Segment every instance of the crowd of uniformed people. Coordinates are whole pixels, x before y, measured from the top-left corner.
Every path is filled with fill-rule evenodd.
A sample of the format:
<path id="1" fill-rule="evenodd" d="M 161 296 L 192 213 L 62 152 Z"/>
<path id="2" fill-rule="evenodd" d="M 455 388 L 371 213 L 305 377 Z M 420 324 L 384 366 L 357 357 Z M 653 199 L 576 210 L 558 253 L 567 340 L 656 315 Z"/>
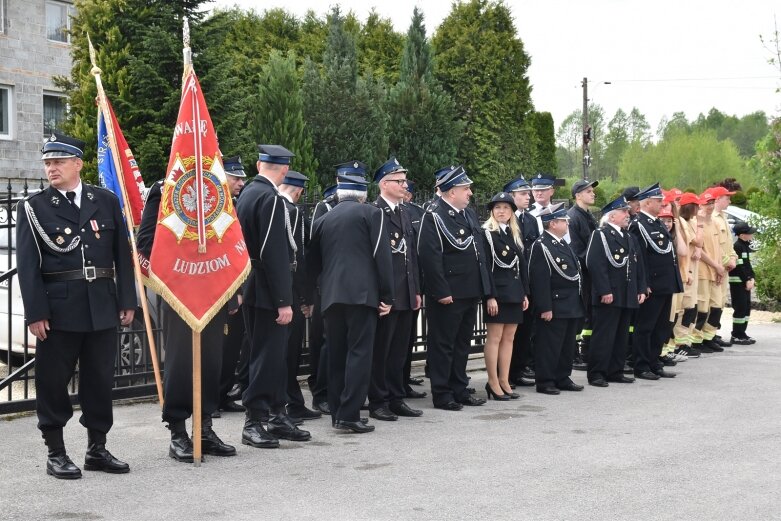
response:
<path id="1" fill-rule="evenodd" d="M 294 154 L 281 145 L 259 145 L 258 175 L 248 183 L 240 157 L 224 159 L 224 169 L 253 267 L 246 284 L 202 332 L 202 427 L 199 433 L 205 455 L 232 456 L 237 452 L 213 431 L 212 418 L 230 412 L 245 412 L 241 443 L 256 448 L 276 448 L 282 439 L 301 443 L 312 439 L 303 422 L 329 416 L 334 429 L 360 434 L 375 430 L 372 420 L 390 422 L 424 415 L 411 400 L 428 397 L 410 371 L 421 307 L 426 306 L 426 374 L 434 407 L 449 411 L 519 398 L 518 387 L 529 386 L 548 396 L 584 389 L 570 378 L 573 368 L 586 370 L 588 383 L 597 388 L 676 376 L 666 367 L 734 343 L 753 343 L 746 333 L 753 282 L 749 247 L 754 229 L 740 225 L 734 247 L 723 212 L 732 193 L 718 185 L 698 195 L 653 186 L 629 188 L 601 209 L 600 221 L 591 213 L 598 181 L 578 180 L 571 188 L 574 205 L 552 204 L 557 179 L 547 172 L 513 178 L 487 203 L 488 217 L 482 224 L 470 202 L 472 181 L 462 166 L 445 166 L 432 176 L 437 194 L 422 207 L 412 202 L 413 185 L 396 157 L 372 171 L 357 159 L 335 166 L 335 181 L 310 215 L 298 203 L 306 188 L 307 176 L 289 169 Z M 131 260 L 116 196 L 80 181 L 84 142 L 55 134 L 43 147 L 43 160 L 50 187 L 19 205 L 16 253 L 34 262 L 19 263 L 19 276 L 29 329 L 37 337 L 36 372 L 38 425 L 49 450 L 47 473 L 59 478 L 79 478 L 82 472 L 66 454 L 62 431 L 72 412 L 66 385 L 80 363 L 79 397 L 89 441 L 84 468 L 122 474 L 130 468 L 105 449 L 106 435 L 112 424 L 110 396 L 116 328 L 131 323 L 135 306 Z M 179 461 L 193 461 L 193 443 L 185 422 L 192 414 L 192 331 L 168 304 L 161 304 L 165 354 L 163 419 L 171 433 L 169 456 Z M 467 368 L 479 306 L 486 326 L 484 357 L 488 380 L 484 391 L 471 388 Z M 136 240 L 141 255 L 151 253 L 158 216 L 162 181 L 150 188 Z M 296 376 L 308 331 L 311 404 L 307 404 Z M 736 309 L 730 341 L 717 336 L 726 297 L 730 291 Z M 368 185 L 377 184 L 379 197 L 367 202 Z"/>

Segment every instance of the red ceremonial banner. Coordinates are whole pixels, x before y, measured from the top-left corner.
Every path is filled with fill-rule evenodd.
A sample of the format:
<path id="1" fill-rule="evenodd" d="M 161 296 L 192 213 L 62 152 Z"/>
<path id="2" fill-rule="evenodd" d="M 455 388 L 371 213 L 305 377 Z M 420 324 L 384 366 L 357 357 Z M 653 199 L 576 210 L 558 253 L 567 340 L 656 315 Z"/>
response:
<path id="1" fill-rule="evenodd" d="M 154 243 L 149 261 L 150 284 L 179 314 L 195 332 L 201 332 L 214 315 L 238 289 L 250 271 L 250 260 L 228 188 L 217 139 L 199 83 L 194 71 L 190 65 L 185 71 L 181 103 L 173 138 L 166 178 L 163 185 Z"/>
<path id="2" fill-rule="evenodd" d="M 130 148 L 123 134 L 110 102 L 106 98 L 106 103 L 110 113 L 113 130 L 122 171 L 122 176 L 128 200 L 126 202 L 131 209 L 131 213 L 134 227 L 139 227 L 144 204 L 143 197 L 145 186 L 138 165 Z"/>

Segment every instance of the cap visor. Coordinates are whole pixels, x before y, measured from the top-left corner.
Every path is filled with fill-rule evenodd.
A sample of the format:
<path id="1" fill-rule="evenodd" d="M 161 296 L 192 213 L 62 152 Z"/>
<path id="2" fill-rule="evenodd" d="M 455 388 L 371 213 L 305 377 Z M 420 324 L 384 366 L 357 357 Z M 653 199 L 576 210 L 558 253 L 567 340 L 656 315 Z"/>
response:
<path id="1" fill-rule="evenodd" d="M 42 154 L 41 160 L 44 160 L 58 158 L 73 158 L 77 157 L 76 155 L 71 153 L 60 151 L 50 151 Z"/>

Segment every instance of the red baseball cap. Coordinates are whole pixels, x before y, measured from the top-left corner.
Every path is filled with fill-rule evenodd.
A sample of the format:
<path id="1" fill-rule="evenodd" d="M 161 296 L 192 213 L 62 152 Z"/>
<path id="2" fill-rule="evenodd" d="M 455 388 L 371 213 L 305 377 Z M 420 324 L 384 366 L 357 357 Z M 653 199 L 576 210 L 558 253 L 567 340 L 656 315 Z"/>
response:
<path id="1" fill-rule="evenodd" d="M 713 192 L 709 190 L 705 190 L 701 195 L 700 193 L 700 205 L 704 205 L 709 203 L 715 201 L 716 197 L 713 193 Z"/>
<path id="2" fill-rule="evenodd" d="M 696 194 L 688 192 L 684 192 L 681 196 L 678 202 L 680 206 L 688 204 L 695 204 L 699 205 L 701 202 L 700 198 Z"/>
<path id="3" fill-rule="evenodd" d="M 660 212 L 657 217 L 660 218 L 666 217 L 667 218 L 673 218 L 673 214 L 672 214 L 671 210 L 664 210 Z"/>
<path id="4" fill-rule="evenodd" d="M 722 196 L 731 196 L 735 194 L 735 192 L 731 192 L 722 186 L 716 186 L 708 189 L 709 192 L 713 194 L 714 198 L 718 198 Z"/>

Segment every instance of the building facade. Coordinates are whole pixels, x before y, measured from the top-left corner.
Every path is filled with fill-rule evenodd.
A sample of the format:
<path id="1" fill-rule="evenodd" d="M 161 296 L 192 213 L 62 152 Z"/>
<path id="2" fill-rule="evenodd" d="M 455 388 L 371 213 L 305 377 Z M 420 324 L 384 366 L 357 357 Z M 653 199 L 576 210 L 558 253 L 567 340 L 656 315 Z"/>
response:
<path id="1" fill-rule="evenodd" d="M 43 142 L 65 119 L 67 108 L 66 98 L 53 83 L 54 76 L 69 76 L 71 69 L 70 42 L 69 29 L 74 9 L 71 1 L 59 0 L 0 0 L 0 179 L 39 178 L 43 175 L 40 160 L 40 150 Z"/>

